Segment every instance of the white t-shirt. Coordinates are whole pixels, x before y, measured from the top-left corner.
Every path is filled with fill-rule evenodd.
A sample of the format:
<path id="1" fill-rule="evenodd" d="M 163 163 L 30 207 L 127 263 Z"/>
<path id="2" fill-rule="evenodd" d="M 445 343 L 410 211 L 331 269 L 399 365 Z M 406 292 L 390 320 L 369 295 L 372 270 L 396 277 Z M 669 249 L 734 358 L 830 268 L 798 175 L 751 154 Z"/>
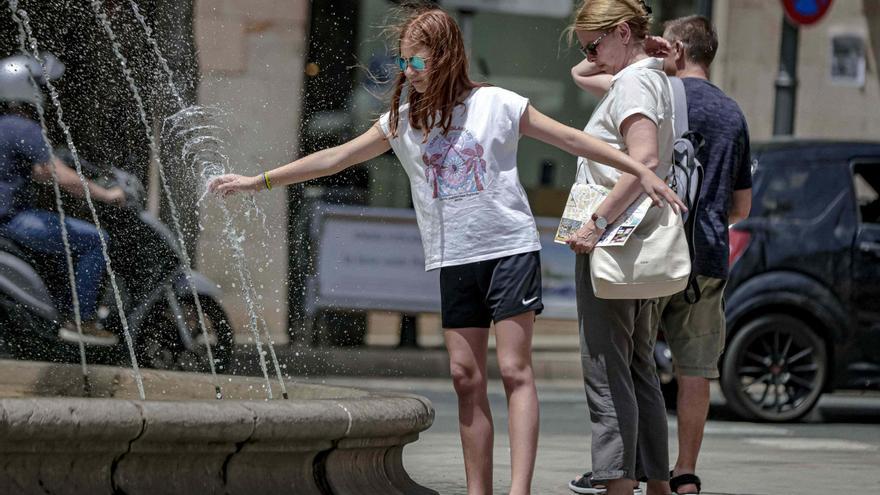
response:
<path id="1" fill-rule="evenodd" d="M 613 76 L 610 89 L 595 109 L 583 131 L 626 153 L 627 148 L 620 130 L 622 123 L 629 117 L 636 114 L 642 114 L 658 126 L 658 148 L 660 164 L 656 171 L 659 177 L 666 177 L 671 165 L 674 138 L 673 107 L 670 83 L 662 68 L 663 64 L 662 59 L 647 58 L 630 65 Z M 581 157 L 578 161 L 576 183 L 592 183 L 611 188 L 616 184 L 622 172 L 610 166 Z"/>
<path id="2" fill-rule="evenodd" d="M 423 130 L 415 130 L 409 124 L 408 103 L 400 107 L 397 137 L 390 137 L 389 112 L 380 117 L 379 124 L 410 179 L 413 202 L 422 239 L 427 270 L 493 259 L 516 254 L 540 250 L 537 228 L 524 191 L 519 181 L 517 167 L 517 155 L 520 119 L 528 106 L 528 99 L 498 87 L 480 87 L 474 89 L 461 105 L 454 108 L 450 130 L 444 137 L 440 128 L 432 128 L 425 142 Z"/>

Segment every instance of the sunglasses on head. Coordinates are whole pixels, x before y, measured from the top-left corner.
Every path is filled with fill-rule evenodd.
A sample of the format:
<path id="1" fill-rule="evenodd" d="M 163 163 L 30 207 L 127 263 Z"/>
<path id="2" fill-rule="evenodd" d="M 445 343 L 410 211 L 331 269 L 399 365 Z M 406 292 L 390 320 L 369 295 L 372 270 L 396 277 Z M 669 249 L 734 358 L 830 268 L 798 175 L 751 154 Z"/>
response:
<path id="1" fill-rule="evenodd" d="M 584 46 L 579 47 L 581 52 L 585 57 L 589 56 L 596 57 L 599 44 L 612 30 L 609 30 L 597 37 L 596 39 Z"/>
<path id="2" fill-rule="evenodd" d="M 425 59 L 421 57 L 417 56 L 413 56 L 408 59 L 402 57 L 398 57 L 397 61 L 399 67 L 401 71 L 405 71 L 408 65 L 412 67 L 415 71 L 422 71 L 426 69 Z"/>

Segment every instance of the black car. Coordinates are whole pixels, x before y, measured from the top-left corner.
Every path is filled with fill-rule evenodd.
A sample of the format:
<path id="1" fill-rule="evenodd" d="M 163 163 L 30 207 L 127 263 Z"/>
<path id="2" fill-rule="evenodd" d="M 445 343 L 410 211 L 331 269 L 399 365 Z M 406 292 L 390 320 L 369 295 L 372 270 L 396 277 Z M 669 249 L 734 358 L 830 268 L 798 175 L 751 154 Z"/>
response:
<path id="1" fill-rule="evenodd" d="M 791 421 L 806 415 L 816 404 L 821 394 L 839 389 L 863 389 L 880 387 L 880 143 L 788 140 L 753 145 L 754 169 L 753 205 L 749 218 L 730 228 L 730 276 L 726 292 L 727 344 L 721 365 L 721 387 L 731 409 L 745 418 L 769 421 Z"/>

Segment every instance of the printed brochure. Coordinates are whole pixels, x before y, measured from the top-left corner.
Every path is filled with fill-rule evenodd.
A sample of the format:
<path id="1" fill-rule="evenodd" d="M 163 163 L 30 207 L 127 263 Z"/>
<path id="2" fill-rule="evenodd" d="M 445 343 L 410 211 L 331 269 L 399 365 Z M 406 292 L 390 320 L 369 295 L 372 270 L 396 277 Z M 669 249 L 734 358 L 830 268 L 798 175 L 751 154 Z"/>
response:
<path id="1" fill-rule="evenodd" d="M 590 219 L 594 211 L 609 193 L 609 189 L 595 184 L 573 184 L 554 241 L 562 244 L 586 222 Z M 598 247 L 623 246 L 644 217 L 651 204 L 651 199 L 643 193 L 633 204 L 629 206 L 616 222 L 608 226 L 597 244 Z"/>

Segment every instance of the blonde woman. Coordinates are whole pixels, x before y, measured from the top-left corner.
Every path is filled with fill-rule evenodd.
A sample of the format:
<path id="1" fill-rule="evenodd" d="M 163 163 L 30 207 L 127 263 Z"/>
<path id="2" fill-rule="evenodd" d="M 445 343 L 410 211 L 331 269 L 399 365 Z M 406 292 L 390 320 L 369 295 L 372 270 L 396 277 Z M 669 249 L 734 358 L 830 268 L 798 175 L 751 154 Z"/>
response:
<path id="1" fill-rule="evenodd" d="M 587 223 L 567 242 L 576 254 L 576 281 L 583 374 L 592 427 L 592 470 L 569 483 L 573 492 L 589 494 L 628 495 L 641 492 L 637 479 L 647 478 L 648 495 L 663 495 L 670 493 L 666 413 L 653 357 L 657 328 L 653 312 L 656 300 L 612 300 L 595 298 L 591 284 L 589 255 L 607 226 L 615 221 L 640 194 L 638 183 L 632 178 L 594 160 L 582 158 L 578 165 L 577 182 L 597 184 L 611 189 L 610 194 Z M 636 0 L 586 0 L 578 9 L 571 31 L 587 60 L 572 71 L 575 78 L 587 65 L 594 73 L 605 73 L 609 87 L 584 130 L 645 164 L 661 177 L 665 176 L 671 164 L 673 132 L 671 90 L 660 60 L 647 56 L 645 46 L 650 20 L 648 6 Z"/>

